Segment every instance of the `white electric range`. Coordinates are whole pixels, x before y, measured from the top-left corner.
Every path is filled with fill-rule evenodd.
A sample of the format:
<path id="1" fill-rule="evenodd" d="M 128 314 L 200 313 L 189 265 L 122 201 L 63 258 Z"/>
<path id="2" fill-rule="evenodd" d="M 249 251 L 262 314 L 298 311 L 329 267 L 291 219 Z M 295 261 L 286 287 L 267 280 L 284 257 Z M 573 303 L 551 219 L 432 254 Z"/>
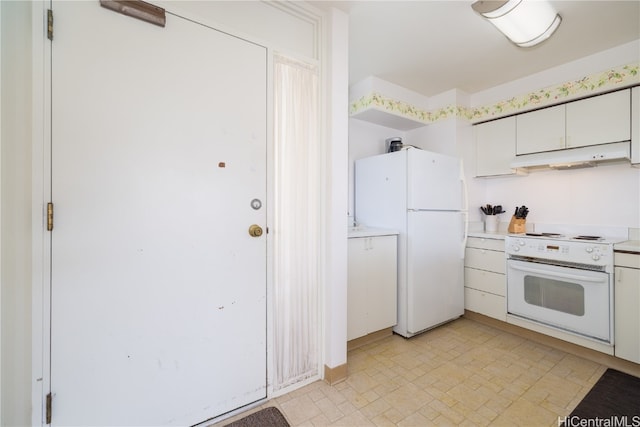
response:
<path id="1" fill-rule="evenodd" d="M 609 346 L 613 346 L 613 274 L 614 268 L 613 245 L 627 239 L 621 232 L 606 236 L 594 233 L 585 234 L 578 231 L 574 233 L 553 231 L 508 235 L 505 240 L 505 248 L 507 259 L 507 311 L 510 315 L 573 334 Z"/>

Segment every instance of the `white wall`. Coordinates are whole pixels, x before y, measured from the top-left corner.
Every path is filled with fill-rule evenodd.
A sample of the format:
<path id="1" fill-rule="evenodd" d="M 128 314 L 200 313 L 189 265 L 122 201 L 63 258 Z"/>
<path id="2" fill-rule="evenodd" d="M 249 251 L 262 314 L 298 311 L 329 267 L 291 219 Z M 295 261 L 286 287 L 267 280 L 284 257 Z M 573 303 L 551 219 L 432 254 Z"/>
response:
<path id="1" fill-rule="evenodd" d="M 533 172 L 526 176 L 517 177 L 491 178 L 487 180 L 484 198 L 474 197 L 474 203 L 478 207 L 483 203 L 502 204 L 509 213 L 516 206 L 525 204 L 532 210 L 527 218 L 527 223 L 596 225 L 597 226 L 619 226 L 629 228 L 640 228 L 640 169 L 632 168 L 627 164 L 621 165 L 603 165 L 592 168 L 572 170 L 554 170 Z M 501 222 L 508 222 L 511 217 L 502 214 Z M 476 214 L 481 216 L 478 208 Z"/>
<path id="2" fill-rule="evenodd" d="M 292 2 L 284 7 L 274 2 L 250 1 L 229 1 L 155 0 L 154 4 L 164 7 L 173 13 L 205 23 L 219 29 L 240 37 L 246 37 L 253 41 L 269 46 L 276 46 L 281 52 L 293 54 L 308 58 L 318 58 L 319 54 L 318 39 L 316 32 L 317 28 L 312 23 L 313 19 L 304 6 L 298 5 Z M 293 8 L 297 9 L 297 16 L 289 12 Z M 310 16 L 308 20 L 304 16 Z"/>
<path id="3" fill-rule="evenodd" d="M 470 96 L 470 106 L 478 107 L 509 99 L 513 96 L 531 92 L 566 82 L 572 82 L 576 79 L 595 74 L 614 68 L 640 61 L 640 39 L 602 52 L 585 57 L 575 61 L 522 78 L 490 89 L 475 93 Z"/>
<path id="4" fill-rule="evenodd" d="M 0 4 L 2 21 L 0 25 L 1 35 L 1 100 L 2 124 L 0 144 L 1 150 L 1 211 L 0 243 L 1 247 L 0 280 L 2 328 L 1 333 L 1 388 L 2 410 L 0 424 L 4 426 L 30 425 L 31 373 L 31 194 L 31 81 L 31 2 L 3 1 Z"/>
<path id="5" fill-rule="evenodd" d="M 330 133 L 328 154 L 331 174 L 327 175 L 330 200 L 328 216 L 330 216 L 327 247 L 328 271 L 325 290 L 325 328 L 324 365 L 332 369 L 347 364 L 347 263 L 347 229 L 345 225 L 345 213 L 348 209 L 348 188 L 346 184 L 348 180 L 348 16 L 343 12 L 333 8 L 330 12 L 330 38 L 329 85 L 334 96 L 330 113 Z"/>

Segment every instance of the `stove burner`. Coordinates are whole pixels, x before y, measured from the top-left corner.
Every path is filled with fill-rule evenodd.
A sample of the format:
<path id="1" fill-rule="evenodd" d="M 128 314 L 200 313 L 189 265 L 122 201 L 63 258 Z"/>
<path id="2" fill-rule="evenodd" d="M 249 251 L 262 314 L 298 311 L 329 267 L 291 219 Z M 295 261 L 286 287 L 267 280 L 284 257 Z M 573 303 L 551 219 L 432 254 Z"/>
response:
<path id="1" fill-rule="evenodd" d="M 600 236 L 595 236 L 582 235 L 574 237 L 575 240 L 583 240 L 594 241 L 598 241 L 604 239 Z"/>

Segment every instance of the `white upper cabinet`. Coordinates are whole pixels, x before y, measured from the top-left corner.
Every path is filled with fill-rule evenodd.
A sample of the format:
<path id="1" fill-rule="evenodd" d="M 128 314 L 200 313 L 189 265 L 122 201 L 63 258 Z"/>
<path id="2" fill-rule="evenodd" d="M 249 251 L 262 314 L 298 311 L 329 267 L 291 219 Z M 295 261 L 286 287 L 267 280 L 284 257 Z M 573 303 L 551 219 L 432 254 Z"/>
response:
<path id="1" fill-rule="evenodd" d="M 629 141 L 631 137 L 630 90 L 627 89 L 555 106 L 517 115 L 517 137 L 516 154 L 520 155 L 625 141 Z"/>
<path id="2" fill-rule="evenodd" d="M 631 127 L 631 163 L 635 165 L 640 165 L 640 86 L 632 88 Z"/>
<path id="3" fill-rule="evenodd" d="M 623 90 L 566 104 L 566 148 L 580 147 L 614 142 L 629 141 L 631 128 L 630 121 L 630 90 Z"/>
<path id="4" fill-rule="evenodd" d="M 474 128 L 476 143 L 476 176 L 492 176 L 513 174 L 514 170 L 510 168 L 510 164 L 514 161 L 515 157 L 516 139 L 516 117 L 512 116 L 476 125 Z"/>
<path id="5" fill-rule="evenodd" d="M 517 129 L 516 133 L 517 147 L 516 151 L 518 155 L 557 150 L 565 148 L 565 104 L 552 107 L 546 108 L 518 115 L 516 119 Z"/>

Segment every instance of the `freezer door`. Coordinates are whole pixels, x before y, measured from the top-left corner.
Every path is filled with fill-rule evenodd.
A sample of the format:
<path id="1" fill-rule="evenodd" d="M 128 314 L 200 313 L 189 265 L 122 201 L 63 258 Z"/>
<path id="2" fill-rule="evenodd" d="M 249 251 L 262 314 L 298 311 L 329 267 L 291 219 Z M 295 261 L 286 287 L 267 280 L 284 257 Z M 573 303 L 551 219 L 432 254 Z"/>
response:
<path id="1" fill-rule="evenodd" d="M 355 215 L 357 222 L 369 226 L 399 230 L 403 230 L 406 226 L 406 183 L 407 179 L 406 156 L 404 152 L 394 152 L 386 154 L 360 159 L 355 162 Z"/>
<path id="2" fill-rule="evenodd" d="M 408 223 L 407 244 L 408 248 L 407 267 L 407 328 L 409 333 L 416 333 L 456 318 L 464 314 L 463 261 L 464 227 L 465 217 L 463 213 L 457 212 L 421 211 L 408 213 Z"/>
<path id="3" fill-rule="evenodd" d="M 430 210 L 463 210 L 463 183 L 461 169 L 461 160 L 457 158 L 427 151 L 410 148 L 407 152 L 408 172 L 408 208 L 415 210 L 425 209 Z"/>

